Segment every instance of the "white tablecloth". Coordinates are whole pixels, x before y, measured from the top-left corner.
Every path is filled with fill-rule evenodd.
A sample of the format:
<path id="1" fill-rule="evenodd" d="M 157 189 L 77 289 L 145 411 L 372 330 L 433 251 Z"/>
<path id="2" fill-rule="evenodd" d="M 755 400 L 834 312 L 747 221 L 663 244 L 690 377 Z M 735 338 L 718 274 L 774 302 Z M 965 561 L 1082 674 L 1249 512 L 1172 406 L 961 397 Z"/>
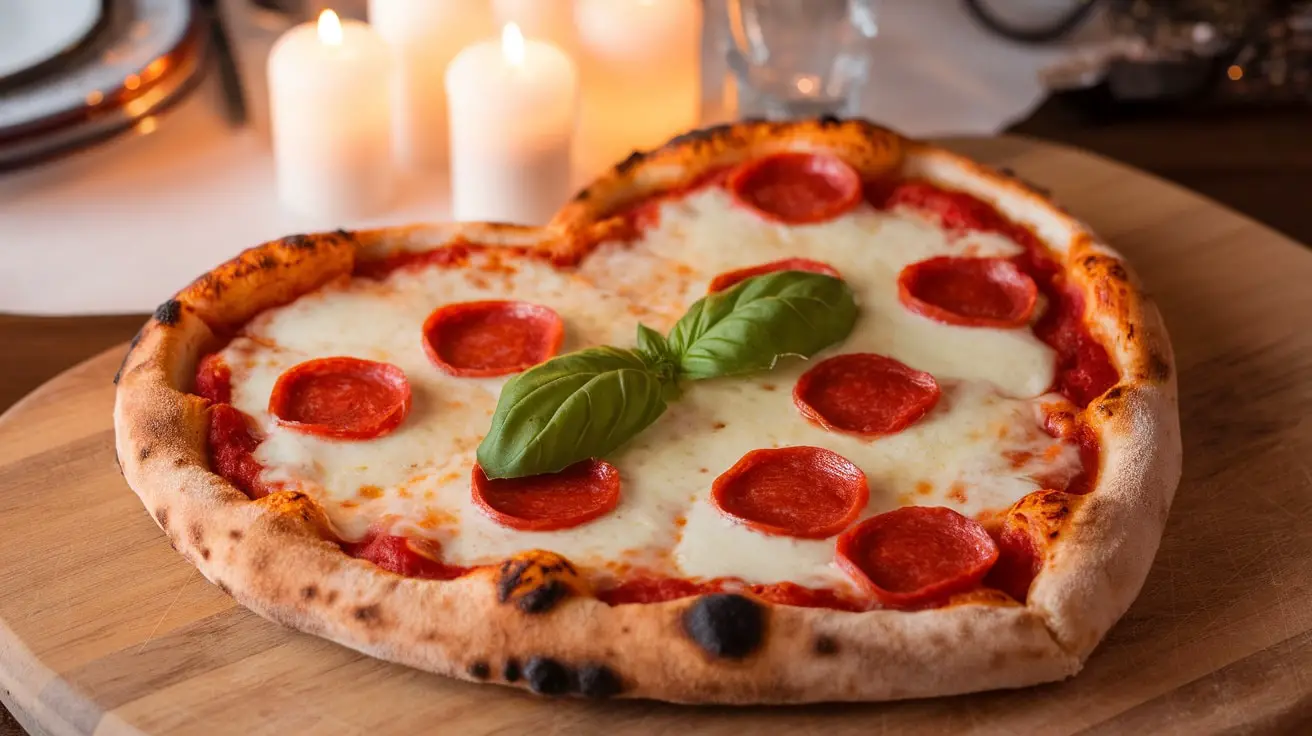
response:
<path id="1" fill-rule="evenodd" d="M 254 125 L 234 132 L 221 121 L 218 93 L 211 81 L 175 110 L 157 119 L 154 133 L 128 136 L 72 158 L 23 172 L 0 175 L 0 311 L 39 314 L 125 313 L 149 310 L 190 279 L 246 247 L 289 233 L 443 219 L 450 211 L 444 175 L 413 179 L 401 187 L 402 194 L 390 212 L 366 222 L 297 218 L 277 205 L 267 134 L 262 63 L 273 36 L 253 32 L 240 14 L 233 18 L 254 115 Z M 1036 72 L 1065 52 L 1061 48 L 1033 49 L 1002 42 L 975 26 L 954 0 L 891 0 L 884 3 L 872 77 L 862 112 L 910 135 L 993 134 L 1030 112 L 1043 98 Z"/>

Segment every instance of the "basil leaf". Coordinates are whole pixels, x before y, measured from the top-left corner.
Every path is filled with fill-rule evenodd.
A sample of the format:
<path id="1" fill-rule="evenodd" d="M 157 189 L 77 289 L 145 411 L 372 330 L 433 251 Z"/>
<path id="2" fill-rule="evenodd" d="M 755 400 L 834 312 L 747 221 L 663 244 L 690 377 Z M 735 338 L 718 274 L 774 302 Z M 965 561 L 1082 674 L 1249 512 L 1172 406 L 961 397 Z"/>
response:
<path id="1" fill-rule="evenodd" d="M 672 358 L 668 342 L 665 337 L 651 328 L 639 323 L 637 327 L 637 349 L 647 361 L 649 365 L 655 365 Z"/>
<path id="2" fill-rule="evenodd" d="M 603 456 L 615 450 L 655 421 L 667 408 L 661 381 L 636 352 L 609 347 L 599 347 L 563 355 L 534 367 L 510 380 L 502 389 L 489 432 L 477 449 L 477 460 L 489 478 L 503 478 L 557 472 L 580 460 Z"/>
<path id="3" fill-rule="evenodd" d="M 666 401 L 676 400 L 681 394 L 678 384 L 679 368 L 677 355 L 673 354 L 665 337 L 651 328 L 639 323 L 637 327 L 637 352 L 646 363 L 649 369 L 664 387 Z"/>
<path id="4" fill-rule="evenodd" d="M 711 294 L 696 302 L 674 327 L 669 336 L 669 347 L 678 357 L 681 376 L 694 380 L 735 375 L 770 369 L 781 356 L 792 355 L 808 357 L 845 338 L 853 328 L 858 313 L 852 291 L 842 279 L 810 272 L 784 271 L 771 273 L 748 279 L 728 290 Z"/>

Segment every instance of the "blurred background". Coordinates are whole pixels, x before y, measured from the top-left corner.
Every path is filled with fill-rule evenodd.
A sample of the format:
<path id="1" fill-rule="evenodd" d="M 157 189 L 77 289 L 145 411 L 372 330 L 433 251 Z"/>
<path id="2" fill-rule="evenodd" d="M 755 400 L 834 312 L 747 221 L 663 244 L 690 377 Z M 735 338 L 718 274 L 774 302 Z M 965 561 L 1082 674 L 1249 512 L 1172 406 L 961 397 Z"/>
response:
<path id="1" fill-rule="evenodd" d="M 289 232 L 456 217 L 444 125 L 443 67 L 462 46 L 498 36 L 510 22 L 531 42 L 553 45 L 575 61 L 580 103 L 567 188 L 575 188 L 635 148 L 648 148 L 687 128 L 747 117 L 863 116 L 917 137 L 1015 133 L 1076 145 L 1161 175 L 1219 200 L 1304 242 L 1312 240 L 1312 211 L 1303 205 L 1312 166 L 1312 2 L 1284 0 L 200 0 L 0 0 L 0 300 L 0 313 L 79 314 L 140 312 L 164 297 L 169 289 L 240 249 Z M 366 150 L 332 136 L 357 135 L 333 120 L 364 118 L 363 92 L 388 84 L 352 70 L 349 112 L 316 113 L 313 103 L 298 102 L 303 117 L 280 145 L 270 127 L 270 99 L 289 99 L 305 90 L 269 91 L 270 49 L 297 24 L 312 25 L 327 7 L 346 20 L 374 17 L 374 31 L 399 54 L 401 95 L 394 107 L 398 170 L 350 174 L 346 183 L 389 176 L 372 192 L 332 189 L 347 201 L 308 211 L 305 196 L 328 196 L 313 183 L 330 177 L 311 164 L 287 163 L 315 135 L 326 145 Z M 569 191 L 545 173 L 536 212 L 550 211 Z M 51 275 L 74 272 L 120 279 L 87 278 L 66 289 L 50 289 Z M 293 80 L 314 73 L 313 59 L 288 59 Z M 134 253 L 131 289 L 124 286 L 124 252 Z M 548 80 L 521 90 L 574 89 Z M 521 128 L 535 116 L 508 113 Z M 529 137 L 512 126 L 502 137 Z"/>

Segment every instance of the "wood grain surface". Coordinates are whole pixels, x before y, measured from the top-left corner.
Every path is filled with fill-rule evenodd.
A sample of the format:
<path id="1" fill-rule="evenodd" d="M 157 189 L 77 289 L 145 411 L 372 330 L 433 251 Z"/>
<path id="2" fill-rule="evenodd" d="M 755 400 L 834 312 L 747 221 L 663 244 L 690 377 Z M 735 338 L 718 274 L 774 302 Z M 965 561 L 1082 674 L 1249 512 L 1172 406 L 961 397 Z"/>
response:
<path id="1" fill-rule="evenodd" d="M 114 469 L 109 411 L 120 348 L 78 366 L 19 403 L 0 419 L 0 551 L 0 696 L 33 731 L 56 733 L 455 733 L 906 733 L 1109 733 L 1307 732 L 1312 726 L 1312 538 L 1305 521 L 1312 512 L 1312 255 L 1272 231 L 1178 188 L 1091 155 L 1015 139 L 954 142 L 961 152 L 1011 169 L 1043 187 L 1128 256 L 1164 311 L 1178 357 L 1185 450 L 1185 471 L 1157 561 L 1138 600 L 1076 679 L 1024 690 L 890 704 L 777 708 L 689 708 L 646 702 L 546 701 L 515 691 L 456 682 L 373 660 L 332 644 L 267 623 L 236 605 L 176 555 Z"/>

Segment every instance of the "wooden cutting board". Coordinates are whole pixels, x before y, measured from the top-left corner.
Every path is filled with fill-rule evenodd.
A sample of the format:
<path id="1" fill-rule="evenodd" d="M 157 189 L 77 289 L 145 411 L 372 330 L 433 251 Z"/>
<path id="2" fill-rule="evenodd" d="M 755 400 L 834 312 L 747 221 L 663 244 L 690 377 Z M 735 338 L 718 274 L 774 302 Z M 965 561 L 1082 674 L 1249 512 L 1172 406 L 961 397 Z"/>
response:
<path id="1" fill-rule="evenodd" d="M 1312 729 L 1312 397 L 1312 253 L 1250 221 L 1159 180 L 1087 154 L 1015 139 L 955 142 L 958 151 L 1013 170 L 1045 188 L 1129 257 L 1165 312 L 1178 357 L 1185 450 L 1184 475 L 1160 552 L 1143 592 L 1079 676 L 1067 682 L 1017 691 L 891 704 L 778 708 L 692 708 L 645 702 L 551 701 L 496 687 L 469 685 L 369 659 L 344 648 L 278 627 L 242 609 L 176 555 L 115 470 L 111 442 L 112 376 L 123 351 L 119 348 L 72 369 L 12 408 L 0 423 L 0 697 L 32 731 L 56 733 L 286 733 L 305 730 L 318 734 L 451 733 L 787 733 L 1024 732 L 1182 733 Z"/>

